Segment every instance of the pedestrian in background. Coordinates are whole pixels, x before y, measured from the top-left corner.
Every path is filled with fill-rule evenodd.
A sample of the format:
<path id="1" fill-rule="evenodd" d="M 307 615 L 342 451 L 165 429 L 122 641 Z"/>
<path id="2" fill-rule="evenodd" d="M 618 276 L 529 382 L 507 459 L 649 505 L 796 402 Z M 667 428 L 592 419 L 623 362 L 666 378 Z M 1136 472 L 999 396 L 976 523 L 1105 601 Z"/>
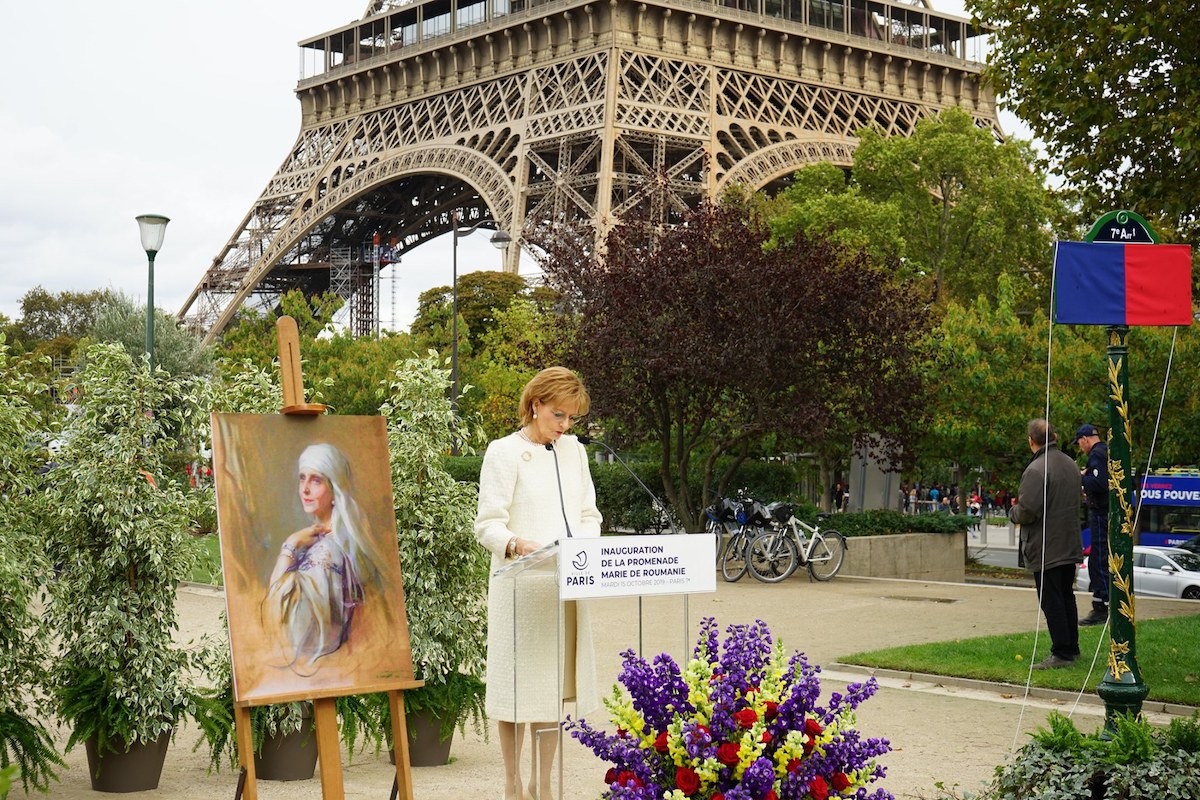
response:
<path id="1" fill-rule="evenodd" d="M 1082 626 L 1104 624 L 1108 621 L 1109 573 L 1108 552 L 1108 448 L 1092 424 L 1082 424 L 1075 433 L 1075 443 L 1087 457 L 1086 465 L 1082 472 L 1082 485 L 1086 498 L 1091 543 L 1088 558 L 1089 590 L 1092 594 L 1092 611 L 1078 622 Z"/>
<path id="2" fill-rule="evenodd" d="M 1083 557 L 1079 515 L 1081 496 L 1081 477 L 1075 461 L 1058 449 L 1054 428 L 1044 419 L 1033 419 L 1027 426 L 1028 443 L 1033 454 L 1022 475 L 1016 502 L 1009 511 L 1010 520 L 1020 525 L 1020 545 L 1025 566 L 1033 575 L 1041 609 L 1045 617 L 1052 644 L 1050 654 L 1032 669 L 1048 669 L 1070 666 L 1079 656 L 1078 612 L 1073 592 L 1076 570 Z"/>

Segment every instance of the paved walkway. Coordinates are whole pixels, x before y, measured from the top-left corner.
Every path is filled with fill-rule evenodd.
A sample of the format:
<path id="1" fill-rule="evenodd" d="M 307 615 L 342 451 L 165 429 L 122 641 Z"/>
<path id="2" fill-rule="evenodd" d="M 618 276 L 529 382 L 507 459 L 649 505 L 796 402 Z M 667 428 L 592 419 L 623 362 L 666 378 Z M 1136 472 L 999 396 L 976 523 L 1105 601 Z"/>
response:
<path id="1" fill-rule="evenodd" d="M 863 677 L 862 671 L 836 665 L 840 656 L 880 647 L 1032 630 L 1038 620 L 1034 593 L 1022 588 L 839 577 L 828 584 L 811 583 L 803 574 L 773 587 L 745 578 L 735 585 L 719 582 L 716 594 L 694 596 L 687 601 L 686 647 L 690 651 L 699 618 L 712 615 L 723 625 L 763 619 L 788 649 L 805 651 L 811 662 L 822 666 L 823 696 Z M 889 772 L 882 785 L 899 798 L 932 798 L 936 781 L 973 790 L 990 779 L 996 766 L 1028 739 L 1025 734 L 1043 725 L 1050 708 L 1073 713 L 1081 730 L 1093 730 L 1102 723 L 1103 707 L 1089 694 L 1076 707 L 1075 696 L 1052 693 L 1026 698 L 1022 688 L 927 677 L 887 674 L 880 677 L 882 690 L 859 709 L 859 728 L 865 735 L 888 737 L 895 749 L 881 760 Z M 469 732 L 455 737 L 450 766 L 414 769 L 416 800 L 458 800 L 462 798 L 501 798 L 502 771 L 497 746 Z M 168 757 L 159 789 L 139 796 L 171 799 L 235 797 L 236 772 L 207 773 L 207 747 L 192 751 L 200 736 L 191 725 L 179 731 Z M 616 679 L 621 649 L 640 646 L 636 635 L 639 606 L 635 599 L 601 601 L 595 608 L 598 667 L 603 686 Z M 667 650 L 678 658 L 686 640 L 682 598 L 653 598 L 640 606 L 645 625 L 642 652 Z M 387 800 L 393 776 L 385 756 L 358 754 L 345 767 L 345 797 Z M 186 640 L 218 629 L 223 597 L 217 590 L 189 587 L 180 590 L 181 637 Z M 569 740 L 564 767 L 565 798 L 597 798 L 601 792 L 604 767 L 579 745 Z M 55 798 L 95 798 L 88 781 L 82 747 L 68 755 L 69 768 L 49 794 Z M 292 783 L 258 782 L 259 798 L 297 800 L 321 798 L 320 779 Z M 1198 605 L 1184 601 L 1138 599 L 1140 619 L 1196 613 Z M 1162 722 L 1167 716 L 1149 706 L 1151 720 Z M 1141 664 L 1152 682 L 1153 664 Z"/>

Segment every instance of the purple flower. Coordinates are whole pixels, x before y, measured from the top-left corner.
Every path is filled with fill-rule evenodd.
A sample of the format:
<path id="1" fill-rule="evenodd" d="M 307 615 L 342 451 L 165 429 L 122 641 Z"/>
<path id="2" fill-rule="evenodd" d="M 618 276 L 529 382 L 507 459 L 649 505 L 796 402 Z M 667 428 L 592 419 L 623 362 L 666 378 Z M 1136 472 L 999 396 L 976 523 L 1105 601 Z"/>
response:
<path id="1" fill-rule="evenodd" d="M 805 723 L 825 729 L 822 747 L 795 758 L 778 790 L 779 800 L 800 800 L 816 777 L 828 783 L 836 773 L 864 772 L 874 760 L 891 749 L 886 739 L 862 737 L 858 731 L 844 726 L 849 714 L 878 690 L 874 679 L 848 686 L 845 694 L 832 692 L 827 709 L 817 705 L 820 697 L 819 667 L 810 665 L 801 652 L 791 655 L 780 681 L 763 681 L 778 668 L 771 633 L 764 622 L 728 626 L 725 639 L 718 648 L 718 629 L 714 618 L 703 619 L 693 657 L 707 668 L 684 671 L 665 653 L 648 663 L 632 650 L 625 650 L 619 679 L 646 725 L 639 735 L 611 735 L 593 728 L 585 719 L 569 720 L 563 725 L 576 738 L 614 768 L 612 774 L 621 776 L 602 796 L 608 800 L 652 800 L 675 787 L 678 768 L 696 769 L 712 758 L 722 761 L 713 790 L 729 800 L 762 800 L 774 786 L 774 758 L 790 731 L 805 731 Z M 759 724 L 750 708 L 755 704 L 766 704 L 775 714 L 766 724 L 760 740 L 761 754 L 736 780 L 728 751 L 736 753 L 743 736 Z M 680 732 L 685 756 L 682 765 L 653 748 L 641 747 L 642 737 L 651 737 L 673 727 Z M 707 727 L 697 715 L 690 692 L 706 693 L 705 709 L 712 709 Z M 868 795 L 867 787 L 855 791 L 857 800 L 891 800 L 891 795 L 881 788 Z M 689 686 L 688 681 L 712 672 L 709 684 Z M 884 768 L 876 763 L 869 769 L 873 780 L 884 776 Z M 750 727 L 739 726 L 738 717 Z"/>

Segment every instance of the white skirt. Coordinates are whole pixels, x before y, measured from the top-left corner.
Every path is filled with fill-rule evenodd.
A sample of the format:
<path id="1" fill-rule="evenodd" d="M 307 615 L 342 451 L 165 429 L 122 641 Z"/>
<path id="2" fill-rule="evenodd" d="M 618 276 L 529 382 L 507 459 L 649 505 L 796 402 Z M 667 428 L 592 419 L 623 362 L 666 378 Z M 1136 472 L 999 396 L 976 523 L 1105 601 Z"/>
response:
<path id="1" fill-rule="evenodd" d="M 508 577 L 492 577 L 489 584 L 486 695 L 485 710 L 492 720 L 522 723 L 560 721 L 563 701 L 576 700 L 576 714 L 588 713 L 598 707 L 593 647 L 589 615 L 585 603 L 559 601 L 556 574 L 523 575 L 517 582 Z"/>

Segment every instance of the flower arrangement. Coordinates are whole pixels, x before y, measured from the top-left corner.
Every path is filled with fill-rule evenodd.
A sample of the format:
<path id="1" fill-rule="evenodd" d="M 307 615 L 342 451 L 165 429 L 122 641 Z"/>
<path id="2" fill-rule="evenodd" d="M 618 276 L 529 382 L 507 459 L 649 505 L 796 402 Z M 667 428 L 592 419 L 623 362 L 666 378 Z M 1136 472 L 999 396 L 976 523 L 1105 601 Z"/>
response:
<path id="1" fill-rule="evenodd" d="M 864 800 L 892 800 L 889 792 L 869 785 L 886 774 L 875 758 L 891 750 L 887 739 L 864 738 L 854 729 L 855 709 L 878 689 L 875 679 L 849 685 L 845 694 L 831 693 L 827 708 L 818 707 L 820 666 L 811 666 L 801 652 L 786 658 L 782 645 L 774 643 L 765 622 L 729 626 L 720 650 L 715 619 L 704 618 L 692 659 L 682 671 L 669 654 L 658 655 L 650 665 L 632 650 L 625 651 L 619 680 L 627 695 L 617 685 L 604 703 L 618 729 L 613 735 L 594 729 L 584 718 L 563 723 L 573 736 L 612 766 L 605 778 L 608 788 L 601 797 L 617 800 L 818 800 L 843 797 Z"/>

